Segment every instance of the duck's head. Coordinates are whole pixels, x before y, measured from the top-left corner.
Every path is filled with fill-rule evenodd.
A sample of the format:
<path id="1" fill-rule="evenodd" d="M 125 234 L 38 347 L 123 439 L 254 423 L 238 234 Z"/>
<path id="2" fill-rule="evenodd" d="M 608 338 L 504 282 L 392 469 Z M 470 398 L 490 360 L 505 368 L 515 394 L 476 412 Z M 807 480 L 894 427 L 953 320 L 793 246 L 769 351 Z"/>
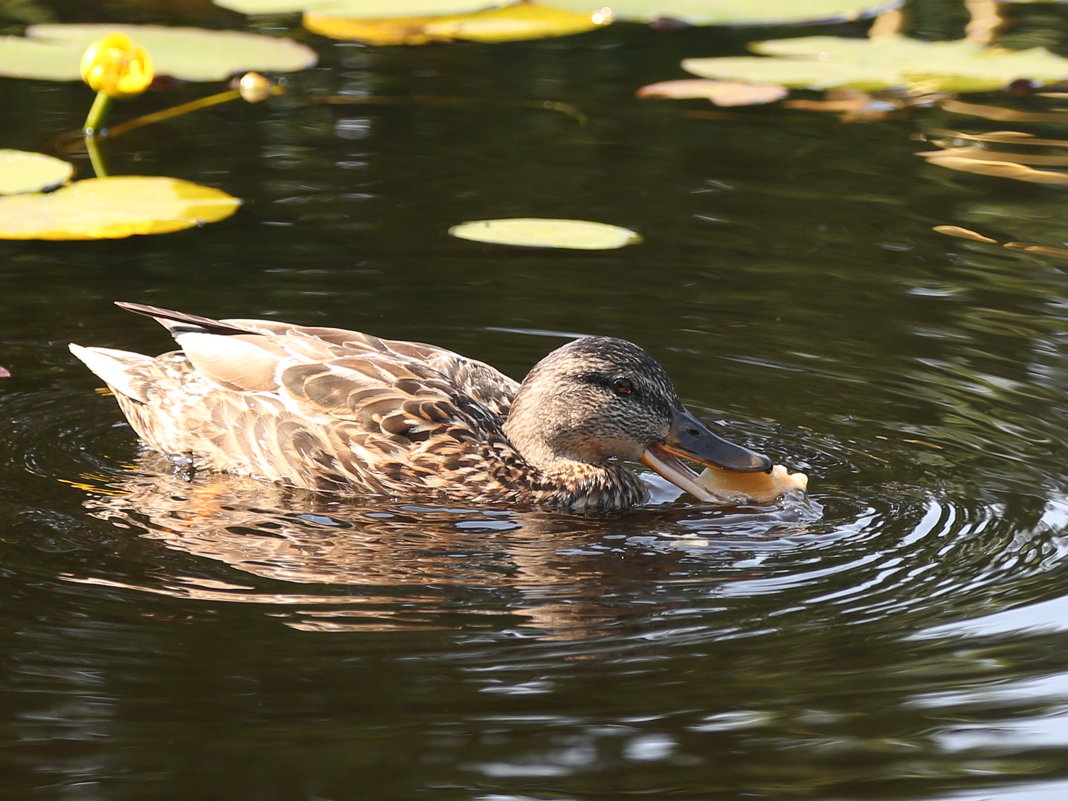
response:
<path id="1" fill-rule="evenodd" d="M 531 370 L 518 391 L 505 425 L 505 433 L 527 461 L 543 469 L 562 459 L 600 465 L 613 458 L 640 461 L 683 490 L 702 497 L 702 490 L 694 484 L 695 474 L 680 461 L 680 457 L 703 465 L 741 472 L 770 471 L 772 464 L 768 458 L 717 436 L 686 410 L 665 370 L 645 350 L 627 341 L 608 337 L 586 337 L 569 343 L 549 354 Z"/>

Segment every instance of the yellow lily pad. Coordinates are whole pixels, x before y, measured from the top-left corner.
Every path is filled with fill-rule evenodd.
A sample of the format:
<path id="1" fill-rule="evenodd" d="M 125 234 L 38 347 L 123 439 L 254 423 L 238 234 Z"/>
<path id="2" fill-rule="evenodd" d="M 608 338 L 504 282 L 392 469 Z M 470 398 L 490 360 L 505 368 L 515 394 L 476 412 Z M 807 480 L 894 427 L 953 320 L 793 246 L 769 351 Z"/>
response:
<path id="1" fill-rule="evenodd" d="M 601 6 L 608 8 L 617 19 L 642 22 L 648 22 L 660 19 L 673 19 L 693 25 L 719 25 L 728 26 L 814 23 L 853 20 L 871 16 L 902 5 L 902 0 L 762 0 L 758 3 L 751 0 L 605 0 L 599 3 L 595 0 L 553 0 L 553 6 L 574 11 L 594 10 Z"/>
<path id="2" fill-rule="evenodd" d="M 89 239 L 124 238 L 132 235 L 168 233 L 224 219 L 235 212 L 241 201 L 220 190 L 173 178 L 142 176 L 119 176 L 79 181 L 47 194 L 28 194 L 0 197 L 0 239 L 84 240 Z"/>
<path id="3" fill-rule="evenodd" d="M 1040 83 L 1061 80 L 1068 72 L 1068 60 L 1041 48 L 1017 51 L 986 47 L 968 40 L 925 42 L 897 35 L 871 39 L 849 39 L 827 36 L 815 36 L 753 43 L 750 48 L 771 58 L 750 57 L 685 59 L 682 68 L 701 77 L 769 83 L 816 89 L 850 87 L 867 89 L 908 88 L 929 91 L 972 92 L 999 89 L 1018 79 L 1026 79 Z"/>
<path id="4" fill-rule="evenodd" d="M 311 12 L 327 14 L 335 17 L 368 19 L 375 18 L 427 17 L 468 14 L 506 5 L 515 0 L 213 0 L 216 5 L 248 15 Z"/>
<path id="5" fill-rule="evenodd" d="M 44 154 L 7 149 L 0 149 L 0 195 L 6 195 L 41 191 L 57 187 L 67 182 L 74 174 L 74 167 L 69 163 Z"/>
<path id="6" fill-rule="evenodd" d="M 460 40 L 487 42 L 518 41 L 583 33 L 612 21 L 600 12 L 569 12 L 534 3 L 521 4 L 469 14 L 447 16 L 349 19 L 315 12 L 306 12 L 303 21 L 306 28 L 316 33 L 336 39 L 353 40 L 379 45 L 413 45 Z"/>
<path id="7" fill-rule="evenodd" d="M 140 25 L 86 24 L 82 25 L 45 24 L 31 26 L 26 30 L 27 37 L 0 37 L 0 76 L 61 81 L 80 80 L 79 62 L 86 47 L 109 33 L 123 33 L 150 52 L 157 73 L 189 81 L 222 81 L 234 74 L 248 71 L 289 72 L 313 66 L 318 57 L 312 49 L 290 39 L 241 32 Z"/>
<path id="8" fill-rule="evenodd" d="M 514 246 L 591 250 L 615 249 L 640 242 L 641 236 L 629 229 L 603 223 L 568 219 L 522 218 L 507 218 L 494 220 L 470 221 L 451 227 L 448 232 L 454 237 L 481 242 Z"/>

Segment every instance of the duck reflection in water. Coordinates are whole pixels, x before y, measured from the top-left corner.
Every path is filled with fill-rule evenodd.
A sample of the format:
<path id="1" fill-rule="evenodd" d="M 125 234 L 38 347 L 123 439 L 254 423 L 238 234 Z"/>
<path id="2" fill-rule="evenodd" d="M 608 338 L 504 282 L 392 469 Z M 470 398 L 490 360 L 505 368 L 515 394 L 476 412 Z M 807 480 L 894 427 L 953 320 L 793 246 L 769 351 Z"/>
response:
<path id="1" fill-rule="evenodd" d="M 287 624 L 298 629 L 324 631 L 454 627 L 471 614 L 479 627 L 519 627 L 545 639 L 583 639 L 603 636 L 632 619 L 636 625 L 678 602 L 664 601 L 660 583 L 685 580 L 706 585 L 753 575 L 752 571 L 737 572 L 734 561 L 751 558 L 753 539 L 804 526 L 805 521 L 786 508 L 716 509 L 717 518 L 693 517 L 693 509 L 672 507 L 622 519 L 584 518 L 537 510 L 447 509 L 334 497 L 223 474 L 177 475 L 165 457 L 145 450 L 135 466 L 104 484 L 93 480 L 85 504 L 94 516 L 162 543 L 169 549 L 226 565 L 242 575 L 205 578 L 199 561 L 174 571 L 174 562 L 146 553 L 144 560 L 172 573 L 151 584 L 132 585 L 95 577 L 76 580 L 201 601 L 262 604 L 277 609 Z M 713 547 L 699 537 L 682 536 L 689 526 L 717 527 L 727 534 Z"/>
<path id="2" fill-rule="evenodd" d="M 648 353 L 628 341 L 607 337 L 584 337 L 566 344 L 539 361 L 520 385 L 488 365 L 430 345 L 384 340 L 352 331 L 249 319 L 217 320 L 136 304 L 119 305 L 154 318 L 167 327 L 182 349 L 156 358 L 105 348 L 70 347 L 111 388 L 134 430 L 153 448 L 198 470 L 226 471 L 316 491 L 410 499 L 426 503 L 531 505 L 588 514 L 622 511 L 647 498 L 645 485 L 621 461 L 641 462 L 696 498 L 712 500 L 680 458 L 734 472 L 768 472 L 772 466 L 767 457 L 719 438 L 685 409 L 664 369 Z"/>

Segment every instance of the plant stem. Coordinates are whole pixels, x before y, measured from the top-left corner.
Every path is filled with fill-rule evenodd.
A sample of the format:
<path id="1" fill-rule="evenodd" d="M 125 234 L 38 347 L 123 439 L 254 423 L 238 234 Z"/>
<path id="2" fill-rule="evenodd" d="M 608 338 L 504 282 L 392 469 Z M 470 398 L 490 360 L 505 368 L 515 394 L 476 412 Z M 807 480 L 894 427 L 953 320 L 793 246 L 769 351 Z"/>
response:
<path id="1" fill-rule="evenodd" d="M 97 138 L 90 133 L 86 133 L 84 137 L 84 141 L 91 165 L 97 178 L 103 178 L 108 177 L 106 167 L 99 149 Z"/>
<path id="2" fill-rule="evenodd" d="M 142 126 L 159 122 L 197 110 L 240 98 L 238 90 L 227 90 L 222 92 L 155 112 L 150 113 L 134 119 L 114 125 L 108 131 L 109 136 L 115 136 Z"/>
<path id="3" fill-rule="evenodd" d="M 86 137 L 94 137 L 98 135 L 100 131 L 100 126 L 110 104 L 110 96 L 104 91 L 98 91 L 95 99 L 93 103 L 83 126 L 83 130 Z"/>

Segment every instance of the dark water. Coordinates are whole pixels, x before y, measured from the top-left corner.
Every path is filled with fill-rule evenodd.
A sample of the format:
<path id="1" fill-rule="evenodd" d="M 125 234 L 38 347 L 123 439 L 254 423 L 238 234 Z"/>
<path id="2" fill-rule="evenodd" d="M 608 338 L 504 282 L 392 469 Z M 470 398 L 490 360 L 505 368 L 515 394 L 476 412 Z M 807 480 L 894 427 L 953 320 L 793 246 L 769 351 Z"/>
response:
<path id="1" fill-rule="evenodd" d="M 1064 260 L 941 236 L 933 225 L 974 227 L 998 239 L 1066 246 L 1066 190 L 949 172 L 915 157 L 929 130 L 990 131 L 1007 126 L 932 108 L 861 124 L 776 107 L 716 113 L 704 104 L 633 100 L 638 85 L 680 76 L 680 57 L 736 52 L 744 40 L 792 31 L 660 31 L 620 26 L 584 36 L 529 44 L 375 49 L 306 37 L 323 55 L 320 68 L 291 77 L 289 94 L 264 106 L 223 106 L 104 143 L 113 173 L 165 174 L 219 186 L 247 201 L 234 219 L 191 232 L 108 243 L 0 243 L 0 361 L 13 375 L 0 381 L 0 797 L 28 801 L 123 799 L 807 799 L 1061 799 L 1068 790 L 1068 506 L 1064 453 L 1068 284 Z M 610 521 L 546 513 L 340 502 L 228 477 L 181 478 L 139 449 L 115 406 L 64 347 L 72 341 L 160 352 L 169 346 L 162 330 L 109 304 L 129 299 L 222 316 L 269 316 L 439 343 L 519 375 L 570 332 L 628 336 L 657 354 L 695 412 L 811 478 L 811 505 L 723 508 L 667 499 Z M 509 250 L 450 239 L 444 231 L 461 220 L 527 215 L 589 218 L 639 229 L 645 244 L 602 254 Z M 36 149 L 79 123 L 89 98 L 84 87 L 6 82 L 3 146 Z M 195 5 L 174 16 L 136 6 L 35 5 L 58 19 L 128 19 L 236 26 L 238 18 Z M 1068 7 L 1016 6 L 1010 42 L 1068 48 Z M 955 38 L 964 20 L 956 2 L 918 6 L 912 30 L 928 38 Z M 188 87 L 116 108 L 130 115 L 205 92 Z M 987 102 L 1047 110 L 1058 102 L 989 96 Z M 1065 127 L 1027 122 L 1020 130 L 1059 139 Z M 326 105 L 328 95 L 367 101 Z"/>

